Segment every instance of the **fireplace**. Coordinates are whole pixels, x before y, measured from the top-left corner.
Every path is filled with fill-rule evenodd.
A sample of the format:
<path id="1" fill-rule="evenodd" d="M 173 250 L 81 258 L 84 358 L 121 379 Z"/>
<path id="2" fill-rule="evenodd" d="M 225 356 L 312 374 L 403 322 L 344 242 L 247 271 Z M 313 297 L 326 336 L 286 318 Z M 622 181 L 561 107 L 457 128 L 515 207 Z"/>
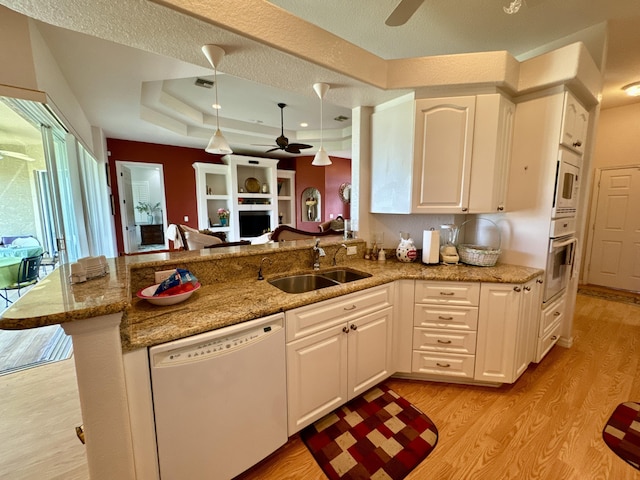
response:
<path id="1" fill-rule="evenodd" d="M 241 211 L 239 213 L 239 224 L 240 236 L 241 238 L 252 237 L 256 237 L 262 235 L 262 234 L 271 230 L 271 220 L 270 215 L 265 212 Z"/>

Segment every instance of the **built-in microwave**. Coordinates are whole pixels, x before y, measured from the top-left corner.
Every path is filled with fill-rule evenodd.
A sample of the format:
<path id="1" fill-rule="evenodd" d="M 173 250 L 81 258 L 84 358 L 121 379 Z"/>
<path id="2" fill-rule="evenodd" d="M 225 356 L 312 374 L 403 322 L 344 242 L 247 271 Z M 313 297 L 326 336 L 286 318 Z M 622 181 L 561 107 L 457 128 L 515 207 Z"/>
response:
<path id="1" fill-rule="evenodd" d="M 556 177 L 553 205 L 552 218 L 572 217 L 576 215 L 578 201 L 580 169 L 581 163 L 581 156 L 564 149 L 560 149 L 557 162 Z"/>

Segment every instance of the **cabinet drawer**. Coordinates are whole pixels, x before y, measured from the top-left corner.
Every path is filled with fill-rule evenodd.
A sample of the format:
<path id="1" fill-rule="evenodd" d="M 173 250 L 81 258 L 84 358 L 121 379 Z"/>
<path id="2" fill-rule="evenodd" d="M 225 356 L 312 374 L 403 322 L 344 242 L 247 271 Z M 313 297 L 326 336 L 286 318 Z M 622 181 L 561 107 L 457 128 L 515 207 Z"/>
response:
<path id="1" fill-rule="evenodd" d="M 552 324 L 549 330 L 543 337 L 539 338 L 537 345 L 536 354 L 536 363 L 541 361 L 544 357 L 557 342 L 560 337 L 560 333 L 562 326 L 562 321 L 558 320 L 558 321 Z"/>
<path id="2" fill-rule="evenodd" d="M 464 354 L 474 354 L 476 349 L 476 332 L 472 331 L 457 331 L 441 329 L 437 329 L 415 328 L 413 338 L 413 350 L 423 350 Z"/>
<path id="3" fill-rule="evenodd" d="M 464 306 L 478 306 L 480 290 L 480 283 L 439 282 L 421 281 L 417 281 L 415 288 L 415 302 L 418 303 L 446 304 Z"/>
<path id="4" fill-rule="evenodd" d="M 454 377 L 474 379 L 475 357 L 472 355 L 468 355 L 444 353 L 432 352 L 414 351 L 412 361 L 412 372 L 417 373 L 439 375 Z"/>
<path id="5" fill-rule="evenodd" d="M 437 328 L 453 329 L 458 330 L 471 330 L 475 331 L 477 329 L 478 313 L 478 307 L 472 307 L 440 306 L 433 305 L 417 304 L 414 309 L 414 324 L 416 327 Z"/>
<path id="6" fill-rule="evenodd" d="M 546 336 L 556 322 L 561 322 L 564 317 L 565 305 L 565 297 L 564 294 L 561 298 L 554 302 L 542 311 L 538 335 L 540 337 Z"/>
<path id="7" fill-rule="evenodd" d="M 393 291 L 393 284 L 388 284 L 317 303 L 292 310 L 286 312 L 286 341 L 288 342 L 302 338 L 337 324 L 392 305 Z"/>

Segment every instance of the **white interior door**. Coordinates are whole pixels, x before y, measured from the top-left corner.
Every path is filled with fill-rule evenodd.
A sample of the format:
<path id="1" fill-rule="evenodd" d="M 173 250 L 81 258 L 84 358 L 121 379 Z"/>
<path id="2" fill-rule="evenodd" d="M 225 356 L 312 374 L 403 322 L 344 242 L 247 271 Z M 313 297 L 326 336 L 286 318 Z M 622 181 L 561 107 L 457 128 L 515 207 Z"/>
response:
<path id="1" fill-rule="evenodd" d="M 140 243 L 139 238 L 135 215 L 134 203 L 132 187 L 131 171 L 128 167 L 117 162 L 118 180 L 118 186 L 121 205 L 121 219 L 123 231 L 123 240 L 125 253 L 132 253 L 137 251 Z"/>
<path id="2" fill-rule="evenodd" d="M 630 167 L 602 171 L 599 185 L 588 281 L 591 284 L 633 291 L 640 291 L 640 167 Z"/>

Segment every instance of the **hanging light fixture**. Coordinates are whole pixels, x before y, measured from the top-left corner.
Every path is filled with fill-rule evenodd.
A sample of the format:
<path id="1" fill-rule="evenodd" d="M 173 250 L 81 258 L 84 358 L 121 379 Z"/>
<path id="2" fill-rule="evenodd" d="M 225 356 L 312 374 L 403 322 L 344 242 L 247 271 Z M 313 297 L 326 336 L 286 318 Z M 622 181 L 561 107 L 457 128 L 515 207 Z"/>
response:
<path id="1" fill-rule="evenodd" d="M 326 93 L 329 89 L 331 85 L 324 83 L 314 83 L 313 88 L 320 99 L 321 111 L 321 145 L 312 162 L 312 166 L 327 166 L 333 164 L 323 146 L 323 99 Z"/>
<path id="2" fill-rule="evenodd" d="M 214 69 L 214 79 L 215 101 L 214 108 L 216 112 L 216 131 L 210 140 L 205 150 L 208 153 L 220 154 L 224 155 L 233 153 L 227 141 L 223 135 L 219 127 L 219 112 L 220 106 L 218 100 L 218 96 L 217 67 L 224 56 L 225 52 L 222 48 L 216 45 L 203 45 L 202 50 L 207 59 Z"/>

